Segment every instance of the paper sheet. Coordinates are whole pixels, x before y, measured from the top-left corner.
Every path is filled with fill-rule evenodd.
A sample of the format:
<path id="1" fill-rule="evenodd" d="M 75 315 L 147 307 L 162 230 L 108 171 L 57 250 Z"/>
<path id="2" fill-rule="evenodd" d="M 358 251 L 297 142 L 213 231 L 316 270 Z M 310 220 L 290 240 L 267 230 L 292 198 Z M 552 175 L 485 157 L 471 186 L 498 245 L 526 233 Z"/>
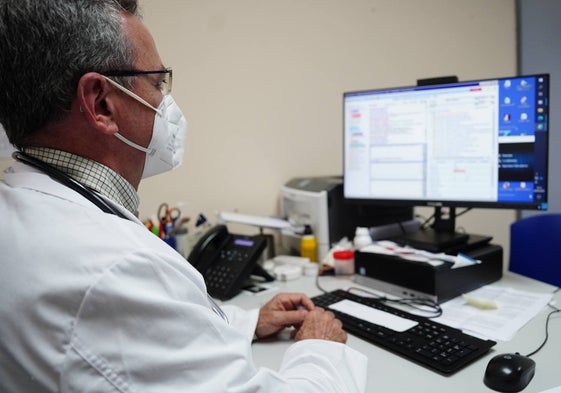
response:
<path id="1" fill-rule="evenodd" d="M 499 307 L 494 310 L 482 310 L 467 304 L 461 296 L 442 304 L 443 315 L 435 320 L 439 322 L 462 330 L 473 335 L 498 341 L 510 341 L 517 332 L 521 328 L 541 311 L 552 299 L 553 293 L 539 293 L 529 292 L 489 285 L 468 293 L 472 297 L 496 302 Z"/>
<path id="2" fill-rule="evenodd" d="M 542 393 L 561 393 L 561 386 L 557 387 L 540 392 Z"/>
<path id="3" fill-rule="evenodd" d="M 0 125 L 0 158 L 9 158 L 15 149 L 9 142 L 4 130 L 1 124 Z"/>
<path id="4" fill-rule="evenodd" d="M 261 216 L 251 215 L 229 212 L 219 212 L 218 216 L 221 221 L 226 222 L 232 222 L 250 225 L 260 227 L 277 229 L 281 229 L 290 227 L 290 223 L 288 221 L 278 218 L 266 216 Z"/>

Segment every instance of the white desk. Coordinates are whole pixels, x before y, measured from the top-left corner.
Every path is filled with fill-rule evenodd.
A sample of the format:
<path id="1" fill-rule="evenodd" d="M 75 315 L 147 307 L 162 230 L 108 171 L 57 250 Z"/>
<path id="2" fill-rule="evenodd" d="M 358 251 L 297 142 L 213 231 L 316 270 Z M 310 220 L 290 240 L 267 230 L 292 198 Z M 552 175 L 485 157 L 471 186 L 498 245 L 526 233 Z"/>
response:
<path id="1" fill-rule="evenodd" d="M 547 313 L 552 310 L 548 307 L 528 324 L 510 342 L 498 342 L 488 354 L 451 376 L 445 377 L 369 343 L 350 334 L 347 344 L 365 354 L 369 359 L 369 368 L 367 392 L 478 392 L 493 392 L 483 384 L 483 375 L 488 361 L 496 354 L 510 352 L 519 352 L 525 355 L 535 350 L 542 342 L 545 336 L 545 321 Z M 540 392 L 561 385 L 561 315 L 553 314 L 549 326 L 549 339 L 545 347 L 532 357 L 536 364 L 536 374 L 523 393 Z M 304 292 L 310 297 L 321 293 L 315 286 L 315 278 L 303 277 L 300 279 L 287 282 L 276 282 L 277 291 L 253 295 L 243 292 L 228 302 L 246 308 L 259 307 L 264 304 L 277 292 Z M 292 342 L 281 338 L 264 342 L 256 342 L 253 346 L 254 360 L 257 365 L 278 369 L 284 352 Z M 555 287 L 508 272 L 496 285 L 537 292 L 552 292 Z M 358 286 L 348 278 L 320 277 L 320 285 L 327 290 Z M 561 306 L 561 291 L 556 294 L 557 305 Z"/>

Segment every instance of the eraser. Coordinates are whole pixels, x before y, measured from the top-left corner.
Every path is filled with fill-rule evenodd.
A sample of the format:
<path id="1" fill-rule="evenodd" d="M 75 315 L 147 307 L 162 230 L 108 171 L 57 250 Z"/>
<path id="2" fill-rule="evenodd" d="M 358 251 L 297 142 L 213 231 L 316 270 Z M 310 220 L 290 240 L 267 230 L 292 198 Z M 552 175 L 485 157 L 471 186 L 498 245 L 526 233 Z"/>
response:
<path id="1" fill-rule="evenodd" d="M 490 300 L 476 298 L 468 295 L 463 294 L 465 295 L 462 295 L 467 304 L 480 309 L 484 309 L 488 310 L 493 309 L 497 309 L 499 308 L 498 304 L 494 301 Z"/>

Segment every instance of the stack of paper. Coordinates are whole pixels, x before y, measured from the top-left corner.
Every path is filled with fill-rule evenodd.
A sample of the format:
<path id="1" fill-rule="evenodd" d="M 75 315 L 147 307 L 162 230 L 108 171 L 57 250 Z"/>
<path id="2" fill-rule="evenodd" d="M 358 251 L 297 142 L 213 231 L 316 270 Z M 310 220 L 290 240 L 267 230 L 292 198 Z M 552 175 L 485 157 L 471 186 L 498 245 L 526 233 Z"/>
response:
<path id="1" fill-rule="evenodd" d="M 478 289 L 469 293 L 470 297 L 480 299 L 489 302 L 493 302 L 497 305 L 497 309 L 481 309 L 467 303 L 463 297 L 459 297 L 442 304 L 443 315 L 435 320 L 439 322 L 462 330 L 473 335 L 498 341 L 510 341 L 517 332 L 521 328 L 541 311 L 551 300 L 553 295 L 549 293 L 534 293 L 490 285 Z"/>

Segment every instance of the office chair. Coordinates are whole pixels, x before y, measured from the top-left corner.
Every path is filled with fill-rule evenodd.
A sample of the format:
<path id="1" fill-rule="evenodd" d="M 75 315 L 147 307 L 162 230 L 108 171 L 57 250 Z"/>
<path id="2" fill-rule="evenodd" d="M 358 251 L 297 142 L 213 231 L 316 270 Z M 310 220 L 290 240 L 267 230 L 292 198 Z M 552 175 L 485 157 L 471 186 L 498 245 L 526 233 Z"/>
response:
<path id="1" fill-rule="evenodd" d="M 509 270 L 516 273 L 544 282 L 561 287 L 561 214 L 539 214 L 523 218 L 511 224 L 510 229 L 510 257 Z"/>

